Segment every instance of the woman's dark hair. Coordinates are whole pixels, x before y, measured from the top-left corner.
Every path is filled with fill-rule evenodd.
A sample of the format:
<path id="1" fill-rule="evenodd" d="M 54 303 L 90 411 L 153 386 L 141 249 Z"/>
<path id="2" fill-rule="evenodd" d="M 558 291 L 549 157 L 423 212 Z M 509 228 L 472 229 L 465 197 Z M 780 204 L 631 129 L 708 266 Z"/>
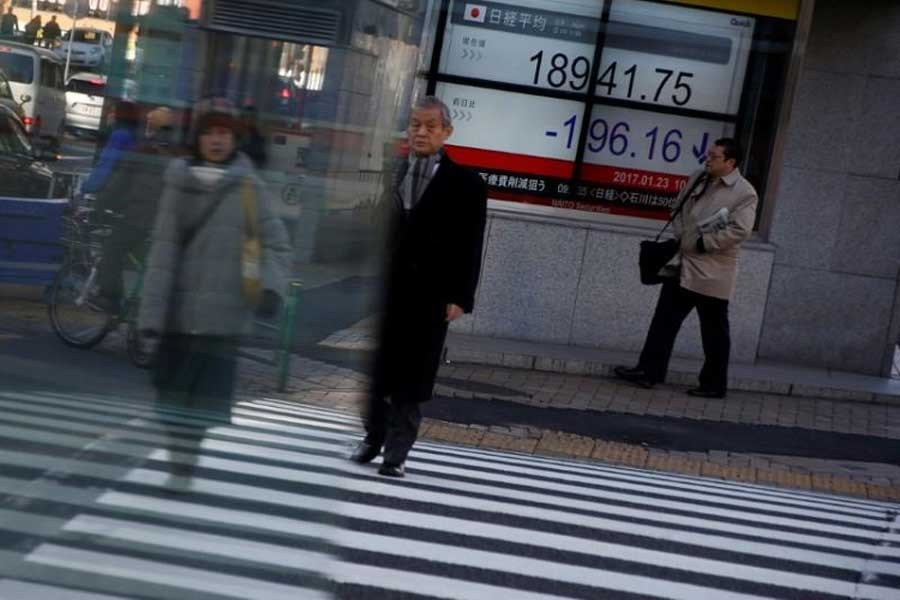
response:
<path id="1" fill-rule="evenodd" d="M 193 113 L 193 124 L 190 145 L 195 161 L 202 162 L 199 146 L 199 136 L 214 127 L 226 127 L 234 133 L 236 152 L 225 162 L 230 162 L 236 154 L 244 128 L 238 112 L 230 101 L 222 97 L 216 96 L 208 96 L 198 101 L 195 105 Z"/>

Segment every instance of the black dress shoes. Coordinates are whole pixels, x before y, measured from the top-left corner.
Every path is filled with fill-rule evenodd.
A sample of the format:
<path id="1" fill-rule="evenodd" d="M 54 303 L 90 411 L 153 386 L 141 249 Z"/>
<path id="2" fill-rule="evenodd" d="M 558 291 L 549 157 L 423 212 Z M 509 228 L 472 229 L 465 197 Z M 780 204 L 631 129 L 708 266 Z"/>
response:
<path id="1" fill-rule="evenodd" d="M 383 463 L 377 472 L 381 475 L 392 477 L 401 478 L 405 476 L 405 468 L 403 463 L 399 464 Z"/>
<path id="2" fill-rule="evenodd" d="M 350 460 L 359 464 L 367 464 L 376 458 L 380 452 L 381 449 L 364 441 L 359 443 L 359 444 L 351 455 Z"/>
<path id="3" fill-rule="evenodd" d="M 687 389 L 687 394 L 694 397 L 705 398 L 725 398 L 727 393 L 723 390 L 707 389 L 709 388 L 698 387 L 698 388 Z"/>
<path id="4" fill-rule="evenodd" d="M 644 370 L 638 367 L 632 368 L 624 366 L 616 366 L 613 371 L 616 376 L 631 383 L 647 389 L 653 388 L 656 382 L 649 377 Z"/>

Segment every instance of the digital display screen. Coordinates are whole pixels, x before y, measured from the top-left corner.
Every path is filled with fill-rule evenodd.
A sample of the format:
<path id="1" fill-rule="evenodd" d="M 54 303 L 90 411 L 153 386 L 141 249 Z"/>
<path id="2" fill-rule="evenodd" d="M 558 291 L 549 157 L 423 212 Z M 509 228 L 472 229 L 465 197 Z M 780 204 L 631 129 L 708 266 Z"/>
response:
<path id="1" fill-rule="evenodd" d="M 438 74 L 477 80 L 472 86 L 438 81 L 435 93 L 447 103 L 454 115 L 454 135 L 449 139 L 451 156 L 478 171 L 488 184 L 493 198 L 607 212 L 660 211 L 668 207 L 690 173 L 701 167 L 714 140 L 734 134 L 756 22 L 753 17 L 638 0 L 614 0 L 604 24 L 601 2 L 568 0 L 556 2 L 526 1 L 518 3 L 451 1 L 449 6 Z"/>
<path id="2" fill-rule="evenodd" d="M 594 93 L 602 98 L 606 97 L 636 101 L 652 106 L 674 107 L 733 115 L 737 114 L 755 26 L 754 18 L 641 1 L 613 2 Z"/>

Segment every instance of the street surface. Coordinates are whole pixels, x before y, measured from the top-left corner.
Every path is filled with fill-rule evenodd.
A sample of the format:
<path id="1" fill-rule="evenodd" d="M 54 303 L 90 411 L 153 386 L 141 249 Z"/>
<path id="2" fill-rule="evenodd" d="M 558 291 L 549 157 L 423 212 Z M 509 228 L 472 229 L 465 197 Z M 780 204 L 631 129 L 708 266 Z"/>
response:
<path id="1" fill-rule="evenodd" d="M 173 487 L 166 473 L 170 455 L 163 449 L 159 420 L 148 403 L 111 395 L 69 394 L 33 389 L 0 393 L 0 455 L 3 493 L 0 509 L 0 597 L 22 599 L 195 598 L 199 599 L 352 598 L 654 598 L 748 600 L 758 598 L 896 600 L 900 586 L 900 525 L 895 507 L 885 504 L 635 470 L 424 443 L 415 448 L 406 480 L 390 480 L 376 475 L 375 465 L 357 466 L 343 458 L 358 435 L 354 416 L 267 398 L 247 398 L 236 407 L 232 424 L 209 423 L 202 415 L 179 412 L 163 416 L 188 442 L 203 425 L 211 426 L 201 448 L 196 476 L 188 487 Z"/>

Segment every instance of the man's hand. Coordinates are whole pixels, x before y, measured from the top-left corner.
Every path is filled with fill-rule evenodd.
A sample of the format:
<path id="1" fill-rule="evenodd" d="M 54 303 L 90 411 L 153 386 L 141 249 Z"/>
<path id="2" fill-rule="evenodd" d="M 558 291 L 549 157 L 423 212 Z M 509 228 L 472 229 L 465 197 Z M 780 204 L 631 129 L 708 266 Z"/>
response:
<path id="1" fill-rule="evenodd" d="M 464 314 L 463 310 L 460 306 L 451 303 L 447 305 L 446 310 L 446 319 L 447 323 L 452 322 Z"/>

